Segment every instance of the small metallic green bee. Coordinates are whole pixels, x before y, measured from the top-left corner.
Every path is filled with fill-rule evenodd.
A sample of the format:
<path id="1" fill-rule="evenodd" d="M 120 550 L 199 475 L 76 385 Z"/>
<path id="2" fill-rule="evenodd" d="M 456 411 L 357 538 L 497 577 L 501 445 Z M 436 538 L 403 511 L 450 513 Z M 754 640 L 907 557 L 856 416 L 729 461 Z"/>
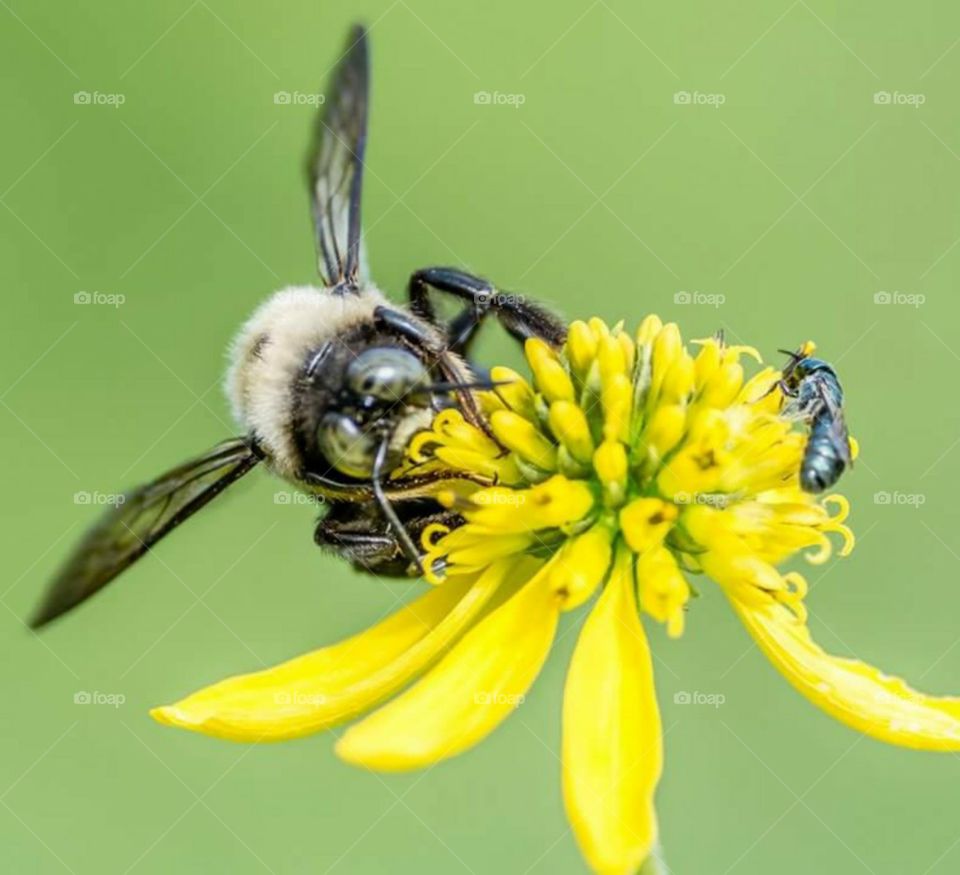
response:
<path id="1" fill-rule="evenodd" d="M 778 350 L 791 358 L 784 370 L 778 385 L 784 395 L 790 399 L 785 408 L 806 421 L 809 427 L 809 437 L 806 445 L 799 475 L 802 489 L 810 493 L 819 493 L 835 484 L 846 468 L 853 464 L 850 440 L 843 413 L 843 391 L 834 368 L 824 360 L 812 357 L 816 347 L 812 341 L 807 341 L 796 352 Z"/>

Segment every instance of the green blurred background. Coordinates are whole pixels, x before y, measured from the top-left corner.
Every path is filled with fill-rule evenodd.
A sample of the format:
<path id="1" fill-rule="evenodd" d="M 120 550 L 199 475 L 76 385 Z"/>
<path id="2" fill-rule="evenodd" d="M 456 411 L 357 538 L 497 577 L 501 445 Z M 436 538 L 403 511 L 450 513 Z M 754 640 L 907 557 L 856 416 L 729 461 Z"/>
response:
<path id="1" fill-rule="evenodd" d="M 554 654 L 524 706 L 480 748 L 420 775 L 382 778 L 343 766 L 332 754 L 332 734 L 254 749 L 159 727 L 146 710 L 231 673 L 261 667 L 365 627 L 406 591 L 355 575 L 312 545 L 312 508 L 274 502 L 279 485 L 257 471 L 92 603 L 38 637 L 21 624 L 70 544 L 97 513 L 93 504 L 209 446 L 233 430 L 219 386 L 227 343 L 242 320 L 274 288 L 314 280 L 312 236 L 300 174 L 313 108 L 274 102 L 276 92 L 316 93 L 355 17 L 372 24 L 374 98 L 364 210 L 375 277 L 395 297 L 417 266 L 461 264 L 576 316 L 637 319 L 654 310 L 696 338 L 719 328 L 769 355 L 812 336 L 842 375 L 863 460 L 844 482 L 860 541 L 853 557 L 810 572 L 813 632 L 828 649 L 873 661 L 933 692 L 960 691 L 957 485 L 960 481 L 960 411 L 957 406 L 960 141 L 958 102 L 960 12 L 939 3 L 767 3 L 489 2 L 457 5 L 427 0 L 262 4 L 214 0 L 82 4 L 1 0 L 0 277 L 3 289 L 4 578 L 0 615 L 0 845 L 6 872 L 582 872 L 562 811 L 558 758 L 562 680 L 582 615 L 566 616 Z M 664 846 L 674 873 L 948 873 L 960 869 L 959 759 L 887 748 L 837 725 L 795 694 L 761 657 L 711 585 L 676 643 L 652 626 L 668 760 L 659 796 Z M 491 329 L 481 357 L 514 362 L 514 349 Z M 719 708 L 676 704 L 681 692 L 722 694 Z M 75 695 L 94 692 L 125 697 L 122 705 L 75 704 Z M 477 91 L 522 96 L 507 103 L 475 103 Z"/>

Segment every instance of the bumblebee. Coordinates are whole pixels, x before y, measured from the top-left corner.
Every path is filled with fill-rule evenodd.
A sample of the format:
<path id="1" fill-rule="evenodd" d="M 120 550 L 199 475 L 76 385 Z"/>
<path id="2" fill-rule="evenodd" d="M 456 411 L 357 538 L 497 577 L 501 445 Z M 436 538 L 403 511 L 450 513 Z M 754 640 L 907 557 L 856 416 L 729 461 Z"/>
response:
<path id="1" fill-rule="evenodd" d="M 565 338 L 565 326 L 548 310 L 456 268 L 432 267 L 415 271 L 408 282 L 408 307 L 391 303 L 369 277 L 360 214 L 369 99 L 368 33 L 355 25 L 332 77 L 309 157 L 307 176 L 322 286 L 287 287 L 268 298 L 241 329 L 232 346 L 226 390 L 242 433 L 129 493 L 80 542 L 50 586 L 31 624 L 40 627 L 100 590 L 179 525 L 260 464 L 301 489 L 324 497 L 326 512 L 315 530 L 315 541 L 365 571 L 392 577 L 421 572 L 417 541 L 426 524 L 441 520 L 456 523 L 430 496 L 442 473 L 392 476 L 412 435 L 430 424 L 437 411 L 455 404 L 469 421 L 487 430 L 473 392 L 490 385 L 467 359 L 478 328 L 490 314 L 519 342 L 534 336 L 559 346 Z M 462 310 L 447 322 L 437 318 L 433 297 L 440 292 L 463 302 Z"/>

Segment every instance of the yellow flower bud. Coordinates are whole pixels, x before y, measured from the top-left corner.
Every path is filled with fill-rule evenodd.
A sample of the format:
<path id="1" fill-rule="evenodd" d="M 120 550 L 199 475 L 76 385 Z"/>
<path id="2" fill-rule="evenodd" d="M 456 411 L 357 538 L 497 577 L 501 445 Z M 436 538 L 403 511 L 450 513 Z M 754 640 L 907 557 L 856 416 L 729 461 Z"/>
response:
<path id="1" fill-rule="evenodd" d="M 574 387 L 569 375 L 559 360 L 555 351 L 545 342 L 538 338 L 528 338 L 525 343 L 525 354 L 532 370 L 539 390 L 548 401 L 565 400 L 574 401 Z"/>
<path id="2" fill-rule="evenodd" d="M 571 402 L 562 400 L 553 402 L 549 411 L 549 425 L 554 435 L 567 450 L 574 459 L 585 464 L 590 463 L 594 450 L 594 445 L 586 415 L 579 406 Z"/>
<path id="3" fill-rule="evenodd" d="M 581 321 L 575 321 L 569 327 L 565 350 L 572 368 L 579 378 L 583 379 L 597 354 L 597 340 L 589 326 Z"/>
<path id="4" fill-rule="evenodd" d="M 628 545 L 635 553 L 641 553 L 660 544 L 677 518 L 679 512 L 675 505 L 653 497 L 636 498 L 620 511 L 619 518 L 620 525 Z"/>
<path id="5" fill-rule="evenodd" d="M 556 447 L 527 419 L 511 411 L 497 411 L 491 416 L 490 425 L 497 439 L 506 447 L 519 455 L 522 459 L 543 470 L 554 470 L 556 466 Z"/>
<path id="6" fill-rule="evenodd" d="M 496 366 L 491 369 L 490 374 L 492 381 L 503 384 L 496 387 L 496 393 L 510 409 L 527 418 L 532 418 L 534 414 L 534 393 L 528 382 L 518 372 L 506 367 Z"/>

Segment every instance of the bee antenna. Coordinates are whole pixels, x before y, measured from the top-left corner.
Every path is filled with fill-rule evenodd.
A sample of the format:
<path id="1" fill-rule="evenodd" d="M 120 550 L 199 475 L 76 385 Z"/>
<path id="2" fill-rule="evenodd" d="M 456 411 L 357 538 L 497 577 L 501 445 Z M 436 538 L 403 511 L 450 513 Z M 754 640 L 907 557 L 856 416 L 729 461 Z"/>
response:
<path id="1" fill-rule="evenodd" d="M 510 384 L 513 381 L 505 380 L 496 381 L 492 380 L 480 380 L 472 382 L 444 381 L 438 382 L 425 386 L 425 389 L 432 392 L 446 392 L 462 390 L 489 390 L 498 386 Z"/>
<path id="2" fill-rule="evenodd" d="M 789 357 L 794 361 L 798 361 L 804 357 L 800 352 L 783 349 L 781 348 L 776 351 Z"/>

